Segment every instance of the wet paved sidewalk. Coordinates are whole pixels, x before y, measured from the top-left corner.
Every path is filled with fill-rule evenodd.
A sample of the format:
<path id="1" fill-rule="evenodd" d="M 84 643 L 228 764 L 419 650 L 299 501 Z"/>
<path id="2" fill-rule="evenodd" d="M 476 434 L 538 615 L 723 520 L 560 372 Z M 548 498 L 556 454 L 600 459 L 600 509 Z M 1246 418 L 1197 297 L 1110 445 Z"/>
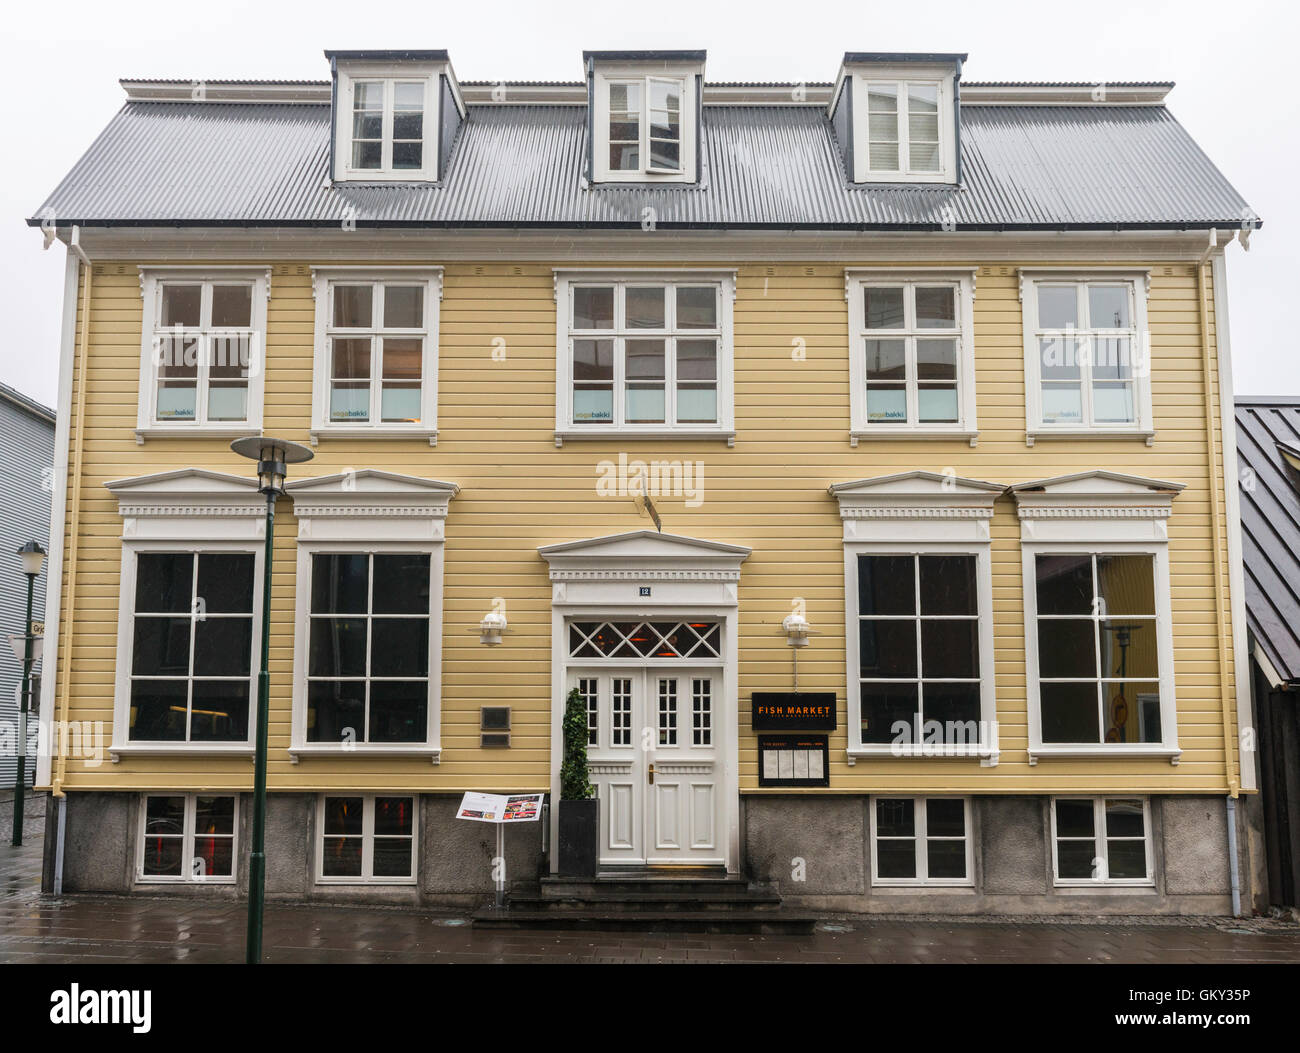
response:
<path id="1" fill-rule="evenodd" d="M 1300 925 L 1212 918 L 1190 921 L 1082 923 L 851 918 L 826 921 L 809 936 L 751 936 L 722 934 L 474 931 L 463 918 L 366 907 L 267 905 L 265 956 L 271 962 L 493 963 L 764 962 L 815 963 L 1064 962 L 1191 963 L 1300 962 Z M 240 962 L 243 957 L 245 911 L 242 903 L 183 898 L 72 897 L 56 900 L 39 896 L 41 839 L 34 839 L 19 850 L 0 844 L 0 962 Z"/>

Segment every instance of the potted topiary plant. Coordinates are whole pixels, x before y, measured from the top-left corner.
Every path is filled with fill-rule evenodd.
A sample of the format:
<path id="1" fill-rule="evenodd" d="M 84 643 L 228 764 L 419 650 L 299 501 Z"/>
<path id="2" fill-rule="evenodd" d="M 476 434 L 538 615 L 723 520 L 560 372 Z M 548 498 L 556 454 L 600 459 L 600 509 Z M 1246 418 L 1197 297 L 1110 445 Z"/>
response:
<path id="1" fill-rule="evenodd" d="M 599 829 L 599 802 L 590 783 L 587 752 L 588 736 L 588 721 L 585 698 L 574 688 L 566 699 L 562 728 L 563 752 L 560 774 L 560 796 L 558 826 L 559 872 L 562 877 L 594 877 L 596 872 Z"/>

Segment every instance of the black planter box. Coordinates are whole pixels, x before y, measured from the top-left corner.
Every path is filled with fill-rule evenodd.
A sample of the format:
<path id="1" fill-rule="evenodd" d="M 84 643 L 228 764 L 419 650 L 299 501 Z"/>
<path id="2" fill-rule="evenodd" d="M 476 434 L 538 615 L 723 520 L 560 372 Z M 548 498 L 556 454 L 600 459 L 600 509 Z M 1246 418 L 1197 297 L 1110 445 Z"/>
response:
<path id="1" fill-rule="evenodd" d="M 599 800 L 594 798 L 586 800 L 560 800 L 559 805 L 558 830 L 559 874 L 565 877 L 594 877 L 597 869 L 599 826 Z"/>

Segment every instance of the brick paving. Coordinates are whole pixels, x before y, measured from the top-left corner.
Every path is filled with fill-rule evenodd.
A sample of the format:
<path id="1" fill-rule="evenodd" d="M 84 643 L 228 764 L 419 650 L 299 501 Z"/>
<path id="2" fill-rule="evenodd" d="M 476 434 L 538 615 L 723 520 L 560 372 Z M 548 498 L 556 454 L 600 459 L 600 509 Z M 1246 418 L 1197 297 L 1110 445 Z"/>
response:
<path id="1" fill-rule="evenodd" d="M 493 931 L 473 930 L 465 917 L 369 907 L 268 904 L 264 940 L 267 960 L 282 963 L 485 963 L 774 962 L 797 963 L 1197 963 L 1300 962 L 1300 924 L 1263 920 L 1202 919 L 1041 921 L 1023 919 L 829 918 L 807 936 L 756 936 L 721 934 Z M 194 898 L 71 896 L 58 900 L 39 894 L 42 840 L 36 837 L 19 849 L 0 844 L 0 963 L 240 962 L 243 956 L 245 913 L 242 903 Z"/>

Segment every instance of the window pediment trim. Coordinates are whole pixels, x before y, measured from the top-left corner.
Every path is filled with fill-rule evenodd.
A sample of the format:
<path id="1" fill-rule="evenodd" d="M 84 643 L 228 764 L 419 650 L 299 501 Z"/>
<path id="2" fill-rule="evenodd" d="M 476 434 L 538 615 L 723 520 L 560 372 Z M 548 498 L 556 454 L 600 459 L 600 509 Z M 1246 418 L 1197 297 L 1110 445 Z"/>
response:
<path id="1" fill-rule="evenodd" d="M 539 555 L 549 563 L 551 581 L 625 581 L 651 577 L 655 580 L 696 581 L 738 581 L 741 565 L 753 551 L 747 547 L 684 536 L 643 530 L 545 546 L 538 548 Z"/>
<path id="2" fill-rule="evenodd" d="M 1006 491 L 1004 485 L 942 473 L 920 470 L 833 484 L 827 490 L 838 501 L 845 542 L 927 540 L 962 540 L 987 543 L 990 537 L 989 522 L 993 515 L 994 501 Z"/>
<path id="3" fill-rule="evenodd" d="M 299 540 L 364 541 L 369 539 L 389 541 L 443 541 L 449 501 L 461 491 L 455 483 L 366 468 L 357 471 L 289 481 L 286 486 L 299 526 Z"/>

